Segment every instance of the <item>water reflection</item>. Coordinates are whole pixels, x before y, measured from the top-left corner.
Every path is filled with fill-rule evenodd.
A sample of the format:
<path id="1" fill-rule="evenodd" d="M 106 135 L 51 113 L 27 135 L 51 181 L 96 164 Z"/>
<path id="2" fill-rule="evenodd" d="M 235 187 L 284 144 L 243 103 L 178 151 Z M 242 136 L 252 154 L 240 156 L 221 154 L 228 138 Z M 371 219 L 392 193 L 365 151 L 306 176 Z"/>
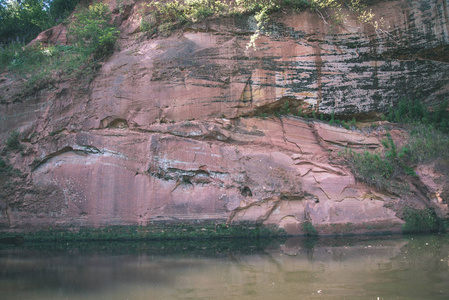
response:
<path id="1" fill-rule="evenodd" d="M 272 240 L 179 241 L 175 242 L 105 243 L 9 245 L 0 244 L 0 264 L 1 274 L 0 283 L 1 299 L 190 299 L 401 299 L 449 299 L 449 239 L 446 235 L 392 238 L 336 238 Z"/>

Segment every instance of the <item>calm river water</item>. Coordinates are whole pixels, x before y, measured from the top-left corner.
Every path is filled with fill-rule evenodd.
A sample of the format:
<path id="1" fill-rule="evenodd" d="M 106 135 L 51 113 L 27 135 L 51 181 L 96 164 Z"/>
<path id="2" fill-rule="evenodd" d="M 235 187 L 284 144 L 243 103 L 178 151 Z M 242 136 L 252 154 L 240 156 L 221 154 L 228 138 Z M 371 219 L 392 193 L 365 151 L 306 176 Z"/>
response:
<path id="1" fill-rule="evenodd" d="M 183 242 L 136 242 L 28 244 L 18 246 L 0 243 L 0 300 L 35 299 L 80 299 L 109 300 L 122 299 L 267 299 L 271 300 L 294 299 L 449 299 L 449 236 L 445 235 L 423 236 L 352 238 L 345 237 L 337 238 L 270 240 L 223 240 Z"/>

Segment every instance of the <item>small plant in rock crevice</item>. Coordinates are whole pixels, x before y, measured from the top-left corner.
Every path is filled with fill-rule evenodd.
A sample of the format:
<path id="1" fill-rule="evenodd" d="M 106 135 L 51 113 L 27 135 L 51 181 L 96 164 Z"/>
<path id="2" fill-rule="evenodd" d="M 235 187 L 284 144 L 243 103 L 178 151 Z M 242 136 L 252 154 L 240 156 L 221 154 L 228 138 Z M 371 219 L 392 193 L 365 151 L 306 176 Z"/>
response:
<path id="1" fill-rule="evenodd" d="M 15 151 L 21 150 L 22 148 L 19 137 L 21 137 L 20 136 L 19 132 L 15 131 L 11 132 L 5 143 L 6 145 L 6 150 L 10 150 Z"/>

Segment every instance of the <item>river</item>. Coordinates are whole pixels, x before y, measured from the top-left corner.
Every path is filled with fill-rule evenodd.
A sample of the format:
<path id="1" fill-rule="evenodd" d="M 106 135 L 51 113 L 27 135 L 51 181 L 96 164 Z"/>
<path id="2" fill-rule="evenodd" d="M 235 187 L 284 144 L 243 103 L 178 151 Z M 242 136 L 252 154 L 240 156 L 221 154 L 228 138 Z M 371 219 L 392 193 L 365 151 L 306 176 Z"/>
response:
<path id="1" fill-rule="evenodd" d="M 267 299 L 273 300 L 292 299 L 449 299 L 449 235 L 417 235 L 415 236 L 383 237 L 295 238 L 280 240 L 265 239 L 251 240 L 221 240 L 120 242 L 38 243 L 18 245 L 0 244 L 0 300 L 66 299 L 74 300 L 83 299 L 104 300 L 167 299 Z"/>

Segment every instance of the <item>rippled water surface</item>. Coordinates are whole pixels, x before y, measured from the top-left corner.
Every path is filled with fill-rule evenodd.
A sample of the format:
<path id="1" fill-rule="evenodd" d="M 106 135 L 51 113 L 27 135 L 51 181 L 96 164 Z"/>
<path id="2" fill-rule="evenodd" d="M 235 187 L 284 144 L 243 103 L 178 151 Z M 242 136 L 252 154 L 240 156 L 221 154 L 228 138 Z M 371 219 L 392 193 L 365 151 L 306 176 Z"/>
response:
<path id="1" fill-rule="evenodd" d="M 273 300 L 288 299 L 449 299 L 449 237 L 445 235 L 429 236 L 410 236 L 404 237 L 292 239 L 284 240 L 255 240 L 172 242 L 139 242 L 27 244 L 18 246 L 0 243 L 0 299 L 93 299 L 97 300 L 134 299 L 269 299 Z"/>

